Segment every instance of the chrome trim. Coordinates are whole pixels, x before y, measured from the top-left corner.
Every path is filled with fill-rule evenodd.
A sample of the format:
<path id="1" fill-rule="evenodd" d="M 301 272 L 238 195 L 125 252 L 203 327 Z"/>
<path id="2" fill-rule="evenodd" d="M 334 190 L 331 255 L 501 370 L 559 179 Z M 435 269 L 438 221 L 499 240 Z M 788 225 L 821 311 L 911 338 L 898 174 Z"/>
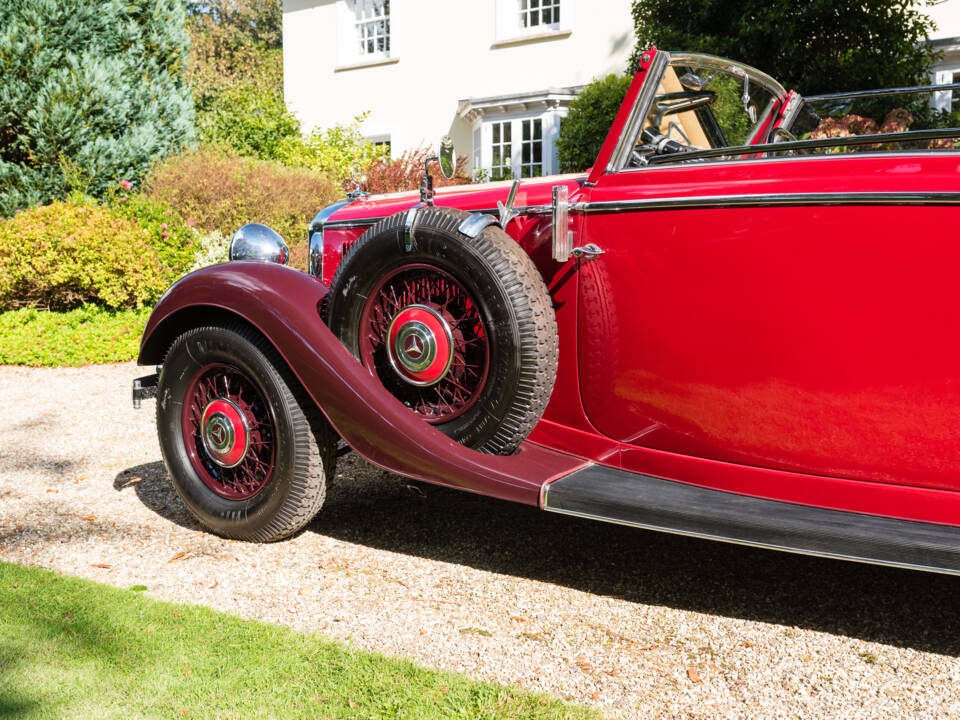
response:
<path id="1" fill-rule="evenodd" d="M 574 257 L 581 258 L 585 258 L 589 260 L 593 259 L 605 253 L 600 247 L 592 243 L 590 243 L 584 246 L 579 246 L 572 249 L 571 253 Z"/>
<path id="2" fill-rule="evenodd" d="M 650 166 L 730 155 L 755 155 L 759 153 L 812 149 L 818 148 L 908 142 L 916 140 L 951 138 L 960 138 L 960 128 L 947 128 L 942 129 L 907 131 L 896 133 L 883 133 L 832 138 L 828 138 L 715 148 L 648 157 L 648 162 Z"/>
<path id="3" fill-rule="evenodd" d="M 950 575 L 959 575 L 957 571 L 940 567 L 885 561 L 839 553 L 820 552 L 805 550 L 790 546 L 747 541 L 725 536 L 676 529 L 664 526 L 619 520 L 589 513 L 557 509 L 547 506 L 549 487 L 549 483 L 543 491 L 543 502 L 542 509 L 547 512 L 574 517 L 595 520 L 608 523 L 677 535 L 723 542 L 743 546 L 770 549 L 815 557 L 844 560 L 874 565 L 924 571 Z"/>
<path id="4" fill-rule="evenodd" d="M 875 97 L 900 94 L 910 94 L 928 92 L 936 92 L 956 89 L 960 89 L 960 83 L 950 83 L 950 84 L 915 86 L 909 86 L 897 88 L 891 88 L 824 94 L 804 98 L 808 103 L 839 99 L 851 99 L 867 97 Z"/>
<path id="5" fill-rule="evenodd" d="M 630 200 L 577 203 L 571 206 L 571 212 L 586 214 L 606 214 L 665 209 L 691 209 L 772 206 L 835 205 L 960 205 L 960 192 L 876 192 L 818 193 L 786 193 L 701 196 L 691 197 L 672 197 Z"/>
<path id="6" fill-rule="evenodd" d="M 672 54 L 672 65 L 697 64 L 721 71 L 729 72 L 733 69 L 740 69 L 750 81 L 757 83 L 781 100 L 787 95 L 787 90 L 773 77 L 757 69 L 739 62 L 709 54 L 682 51 Z"/>
<path id="7" fill-rule="evenodd" d="M 310 227 L 311 231 L 320 230 L 329 222 L 332 215 L 345 206 L 349 205 L 354 201 L 349 198 L 344 198 L 333 203 L 325 207 L 318 212 L 310 223 Z"/>
<path id="8" fill-rule="evenodd" d="M 795 121 L 797 115 L 805 99 L 799 93 L 794 92 L 784 107 L 781 113 L 781 121 L 779 127 L 783 128 L 789 131 Z"/>
<path id="9" fill-rule="evenodd" d="M 325 228 L 347 229 L 352 228 L 367 228 L 388 217 L 389 216 L 374 216 L 367 218 L 355 218 L 339 220 L 331 220 L 323 224 Z M 552 213 L 552 207 L 549 203 L 540 205 L 514 206 L 512 218 L 521 215 L 548 215 Z M 479 208 L 464 211 L 474 214 L 486 214 L 496 216 L 500 213 L 498 208 Z"/>
<path id="10" fill-rule="evenodd" d="M 410 208 L 406 213 L 404 224 L 404 229 L 403 234 L 404 244 L 403 248 L 405 252 L 411 252 L 415 241 L 415 224 L 418 211 L 424 205 L 421 203 Z"/>
<path id="11" fill-rule="evenodd" d="M 929 157 L 935 152 L 937 157 L 947 156 L 960 158 L 960 151 L 944 149 L 935 151 L 925 150 L 871 151 L 859 152 L 854 155 L 847 153 L 841 153 L 821 155 L 801 155 L 767 156 L 760 158 L 752 157 L 741 159 L 724 159 L 711 162 L 710 167 L 728 166 L 761 163 L 790 163 L 799 161 L 812 162 L 835 161 L 851 162 L 857 160 L 883 157 L 888 158 L 908 158 L 916 160 L 920 157 Z M 675 171 L 679 167 L 674 165 L 660 164 L 640 167 L 634 167 L 624 168 L 621 172 L 629 173 L 638 172 Z M 688 170 L 695 170 L 703 167 L 699 163 L 678 166 Z"/>
<path id="12" fill-rule="evenodd" d="M 259 223 L 248 223 L 239 228 L 233 235 L 228 246 L 228 257 L 230 261 L 248 260 L 286 265 L 289 260 L 289 248 L 281 236 L 274 229 Z"/>
<path id="13" fill-rule="evenodd" d="M 451 328 L 444 318 L 432 308 L 421 304 L 413 304 L 404 307 L 391 321 L 387 331 L 388 341 L 395 324 L 403 311 L 414 308 L 426 311 L 436 319 L 443 330 L 447 340 L 449 350 L 446 363 L 443 370 L 435 380 L 428 382 L 419 382 L 411 379 L 398 368 L 394 355 L 401 355 L 402 353 L 396 349 L 396 342 L 392 353 L 388 347 L 387 356 L 391 366 L 403 380 L 415 386 L 424 387 L 435 385 L 441 381 L 448 372 L 452 363 L 453 353 L 453 341 Z M 401 357 L 397 358 L 403 366 L 413 372 L 417 372 L 427 368 L 436 356 L 436 340 L 430 328 L 418 321 L 413 321 L 407 324 L 417 326 L 413 331 L 425 342 L 425 357 L 432 348 L 432 354 L 429 361 L 421 368 L 409 365 Z M 404 334 L 405 327 L 398 333 L 397 342 L 399 342 Z"/>
<path id="14" fill-rule="evenodd" d="M 660 80 L 670 62 L 671 57 L 669 52 L 661 50 L 657 52 L 646 73 L 643 85 L 636 99 L 611 155 L 610 159 L 606 168 L 606 172 L 616 172 L 625 167 L 635 146 L 643 122 L 651 105 L 654 101 Z"/>
<path id="15" fill-rule="evenodd" d="M 558 185 L 552 187 L 552 259 L 558 262 L 565 262 L 570 258 L 573 233 L 569 230 L 569 192 L 566 185 Z"/>
<path id="16" fill-rule="evenodd" d="M 497 205 L 499 221 L 502 228 L 506 228 L 510 221 L 519 214 L 513 207 L 520 184 L 520 179 L 514 179 L 512 183 L 508 195 L 506 205 L 498 201 Z"/>
<path id="17" fill-rule="evenodd" d="M 336 220 L 332 220 L 325 223 L 323 228 L 367 228 L 386 218 L 388 216 L 375 216 L 377 217 Z"/>
<path id="18" fill-rule="evenodd" d="M 250 439 L 250 429 L 246 417 L 237 404 L 227 398 L 217 397 L 209 402 L 201 415 L 201 419 L 213 402 L 221 401 L 232 407 L 239 417 L 244 430 L 244 452 L 235 463 L 229 464 L 220 461 L 217 456 L 224 454 L 217 450 L 215 445 L 211 448 L 207 435 L 207 426 L 213 417 L 221 416 L 227 419 L 230 442 L 230 447 L 236 439 L 232 424 L 224 413 L 215 412 L 203 422 L 201 429 L 201 440 L 210 459 L 219 466 L 226 468 L 236 467 L 242 463 L 249 449 Z"/>
<path id="19" fill-rule="evenodd" d="M 309 274 L 319 279 L 323 278 L 324 247 L 323 230 L 317 230 L 310 235 L 309 245 L 308 270 Z"/>
<path id="20" fill-rule="evenodd" d="M 756 138 L 766 124 L 772 112 L 775 105 L 779 100 L 775 98 L 771 98 L 757 122 L 755 122 L 752 129 L 745 142 L 747 144 L 751 144 Z"/>
<path id="21" fill-rule="evenodd" d="M 471 213 L 458 227 L 458 231 L 462 234 L 470 238 L 475 238 L 487 227 L 492 224 L 499 224 L 498 219 L 492 215 L 483 213 Z"/>

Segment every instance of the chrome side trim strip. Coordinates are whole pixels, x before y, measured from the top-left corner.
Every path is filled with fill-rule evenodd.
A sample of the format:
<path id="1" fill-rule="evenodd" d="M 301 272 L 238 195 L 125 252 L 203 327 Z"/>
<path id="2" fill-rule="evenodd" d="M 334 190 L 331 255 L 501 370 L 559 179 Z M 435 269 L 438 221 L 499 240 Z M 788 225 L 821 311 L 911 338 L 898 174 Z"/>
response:
<path id="1" fill-rule="evenodd" d="M 903 87 L 824 94 L 804 98 L 809 103 L 840 99 L 850 99 L 868 97 L 874 97 L 901 94 L 910 94 L 928 92 L 935 92 L 956 89 L 960 89 L 960 82 L 947 84 Z"/>
<path id="2" fill-rule="evenodd" d="M 905 158 L 918 159 L 934 157 L 960 157 L 960 151 L 944 149 L 935 151 L 929 150 L 902 150 L 892 151 L 882 150 L 858 152 L 854 155 L 847 153 L 816 155 L 768 156 L 715 160 L 710 163 L 710 168 L 749 165 L 760 163 L 830 162 L 834 161 L 850 162 L 854 160 L 877 158 Z M 699 163 L 671 165 L 662 163 L 657 165 L 624 168 L 621 172 L 628 173 L 648 173 L 662 171 L 691 170 L 704 167 Z"/>
<path id="3" fill-rule="evenodd" d="M 659 49 L 645 75 L 644 82 L 618 139 L 606 168 L 606 172 L 616 172 L 626 166 L 634 147 L 643 122 L 654 99 L 662 76 L 670 62 L 671 57 L 669 52 Z"/>
<path id="4" fill-rule="evenodd" d="M 332 220 L 324 223 L 323 228 L 368 228 L 389 216 L 375 216 L 367 218 L 355 218 L 340 220 Z M 548 204 L 538 205 L 516 206 L 514 210 L 515 215 L 548 215 L 552 213 L 552 205 Z M 495 208 L 481 208 L 467 211 L 473 214 L 484 214 L 498 216 L 499 210 Z"/>
<path id="5" fill-rule="evenodd" d="M 714 157 L 745 155 L 750 156 L 770 152 L 783 152 L 793 150 L 805 150 L 832 147 L 867 145 L 877 145 L 935 139 L 946 139 L 960 137 L 960 128 L 942 128 L 944 129 L 921 130 L 892 133 L 884 133 L 772 143 L 715 148 L 648 157 L 648 165 L 672 164 Z M 925 153 L 933 153 L 937 151 L 926 150 Z"/>
<path id="6" fill-rule="evenodd" d="M 960 192 L 852 192 L 848 193 L 793 193 L 771 194 L 719 195 L 690 197 L 675 197 L 579 203 L 571 205 L 570 211 L 583 214 L 603 214 L 665 209 L 690 209 L 771 206 L 840 205 L 960 205 Z"/>

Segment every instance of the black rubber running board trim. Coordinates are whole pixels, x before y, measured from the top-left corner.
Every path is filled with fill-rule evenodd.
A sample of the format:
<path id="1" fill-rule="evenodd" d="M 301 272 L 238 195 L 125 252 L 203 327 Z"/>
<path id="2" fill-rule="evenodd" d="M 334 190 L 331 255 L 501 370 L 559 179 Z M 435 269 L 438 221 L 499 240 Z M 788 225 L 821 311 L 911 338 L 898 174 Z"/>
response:
<path id="1" fill-rule="evenodd" d="M 763 499 L 685 484 L 598 465 L 592 465 L 548 484 L 544 489 L 543 508 L 548 511 L 667 532 L 748 545 L 827 557 L 960 575 L 960 527 L 895 519 Z"/>

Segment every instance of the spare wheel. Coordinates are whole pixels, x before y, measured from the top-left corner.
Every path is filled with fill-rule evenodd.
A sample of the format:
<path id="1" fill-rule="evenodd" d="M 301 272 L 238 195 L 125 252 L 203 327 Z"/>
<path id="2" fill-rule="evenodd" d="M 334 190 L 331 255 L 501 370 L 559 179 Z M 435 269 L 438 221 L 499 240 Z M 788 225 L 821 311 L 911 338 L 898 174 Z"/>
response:
<path id="1" fill-rule="evenodd" d="M 556 374 L 558 347 L 554 310 L 543 280 L 527 254 L 498 225 L 488 226 L 474 239 L 457 231 L 468 212 L 451 208 L 423 207 L 417 211 L 411 239 L 405 234 L 406 212 L 391 216 L 374 225 L 347 250 L 332 282 L 326 305 L 328 326 L 394 396 L 454 440 L 486 453 L 507 454 L 512 453 L 540 419 L 550 397 Z"/>

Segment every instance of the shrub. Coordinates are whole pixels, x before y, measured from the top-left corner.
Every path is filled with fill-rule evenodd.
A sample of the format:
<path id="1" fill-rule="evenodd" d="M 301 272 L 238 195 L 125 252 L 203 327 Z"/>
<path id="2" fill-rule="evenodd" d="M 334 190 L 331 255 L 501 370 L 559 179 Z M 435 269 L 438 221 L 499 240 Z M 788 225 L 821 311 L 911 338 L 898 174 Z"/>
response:
<path id="1" fill-rule="evenodd" d="M 556 143 L 560 172 L 579 172 L 590 168 L 594 163 L 629 87 L 633 77 L 610 74 L 604 78 L 595 80 L 583 89 L 579 96 L 571 102 L 568 114 L 562 121 L 559 136 Z"/>
<path id="2" fill-rule="evenodd" d="M 431 149 L 422 147 L 415 150 L 406 151 L 398 158 L 390 160 L 373 160 L 367 169 L 364 190 L 376 194 L 419 189 L 424 169 L 424 162 L 432 153 Z M 464 184 L 470 182 L 465 173 L 466 156 L 458 156 L 454 176 L 448 179 L 442 176 L 434 163 L 430 165 L 435 187 Z M 344 184 L 344 190 L 353 190 L 354 184 L 348 180 Z"/>
<path id="3" fill-rule="evenodd" d="M 138 224 L 146 233 L 152 247 L 167 270 L 168 282 L 172 282 L 188 271 L 194 262 L 198 232 L 194 227 L 195 222 L 191 219 L 186 220 L 167 204 L 138 192 L 132 196 L 118 195 L 110 198 L 112 210 L 120 216 L 128 218 Z"/>
<path id="4" fill-rule="evenodd" d="M 324 130 L 315 130 L 304 139 L 299 136 L 287 138 L 278 150 L 277 158 L 288 165 L 303 167 L 328 174 L 337 182 L 341 182 L 350 176 L 355 163 L 365 167 L 372 161 L 382 157 L 386 150 L 377 150 L 361 133 L 360 126 L 365 118 L 366 114 L 356 117 L 350 125 L 340 125 Z"/>
<path id="5" fill-rule="evenodd" d="M 197 126 L 201 141 L 205 143 L 220 143 L 228 146 L 238 153 L 264 159 L 275 159 L 279 157 L 285 144 L 296 144 L 301 142 L 299 121 L 287 110 L 282 94 L 282 87 L 278 87 L 271 80 L 254 76 L 218 90 L 205 105 L 198 104 Z M 262 51 L 263 60 L 269 62 L 274 58 L 279 58 L 279 51 Z"/>
<path id="6" fill-rule="evenodd" d="M 228 258 L 228 241 L 219 230 L 213 230 L 203 235 L 197 244 L 194 254 L 194 262 L 190 269 L 191 271 L 212 265 L 226 262 Z"/>
<path id="7" fill-rule="evenodd" d="M 157 298 L 168 285 L 168 271 L 151 245 L 149 233 L 132 220 L 97 204 L 90 199 L 73 197 L 68 200 L 31 208 L 8 220 L 0 221 L 0 310 L 32 305 L 64 310 L 86 303 L 98 304 L 113 308 L 139 307 Z"/>
<path id="8" fill-rule="evenodd" d="M 189 142 L 193 136 L 193 106 L 185 75 L 188 39 L 184 26 L 185 16 L 181 0 L 23 0 L 5 4 L 0 27 L 0 180 L 0 217 L 11 215 L 15 209 L 66 196 L 72 189 L 99 196 L 119 177 L 137 183 L 154 159 Z"/>
<path id="9" fill-rule="evenodd" d="M 65 312 L 52 312 L 29 307 L 0 313 L 0 365 L 57 366 L 75 366 L 97 363 L 130 361 L 136 358 L 143 329 L 150 314 L 150 309 L 116 310 L 90 305 Z"/>
<path id="10" fill-rule="evenodd" d="M 239 157 L 209 148 L 183 153 L 169 158 L 157 166 L 148 177 L 144 191 L 149 197 L 168 205 L 182 216 L 193 220 L 204 231 L 218 230 L 229 238 L 238 227 L 248 222 L 261 222 L 276 229 L 294 249 L 305 244 L 308 224 L 316 212 L 339 197 L 339 192 L 325 175 L 310 170 L 285 167 L 278 163 Z"/>

